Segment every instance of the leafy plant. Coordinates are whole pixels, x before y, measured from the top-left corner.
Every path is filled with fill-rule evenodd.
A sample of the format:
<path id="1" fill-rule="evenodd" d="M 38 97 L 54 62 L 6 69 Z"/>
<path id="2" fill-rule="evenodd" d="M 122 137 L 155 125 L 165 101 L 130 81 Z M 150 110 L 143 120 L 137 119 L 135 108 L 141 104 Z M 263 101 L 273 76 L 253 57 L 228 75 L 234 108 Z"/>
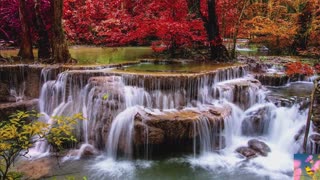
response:
<path id="1" fill-rule="evenodd" d="M 26 112 L 18 111 L 9 117 L 9 120 L 1 120 L 0 123 L 0 180 L 9 179 L 13 179 L 13 173 L 9 173 L 10 168 L 16 159 L 20 156 L 26 156 L 30 148 L 37 142 L 46 140 L 53 149 L 57 151 L 63 149 L 63 142 L 72 142 L 76 141 L 75 137 L 72 135 L 72 131 L 75 125 L 79 119 L 84 119 L 81 114 L 76 114 L 71 117 L 53 117 L 54 122 L 51 126 L 46 123 L 38 121 L 37 120 L 41 115 L 34 111 Z"/>

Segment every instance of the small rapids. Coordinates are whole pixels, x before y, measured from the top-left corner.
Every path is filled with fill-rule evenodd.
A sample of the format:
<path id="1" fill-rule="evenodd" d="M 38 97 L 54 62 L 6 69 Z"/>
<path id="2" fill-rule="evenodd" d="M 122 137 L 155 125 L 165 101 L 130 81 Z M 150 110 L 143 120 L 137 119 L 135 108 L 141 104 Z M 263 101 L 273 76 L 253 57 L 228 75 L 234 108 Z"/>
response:
<path id="1" fill-rule="evenodd" d="M 213 171 L 217 169 L 221 169 L 229 171 L 232 171 L 239 168 L 250 173 L 256 174 L 261 177 L 268 177 L 272 179 L 291 179 L 293 171 L 293 154 L 299 152 L 301 145 L 301 138 L 299 141 L 295 141 L 293 137 L 297 134 L 304 124 L 307 116 L 307 111 L 300 112 L 297 105 L 289 108 L 283 107 L 276 108 L 273 104 L 267 103 L 262 104 L 257 104 L 245 111 L 240 112 L 239 108 L 232 111 L 238 111 L 238 113 L 234 113 L 231 121 L 227 124 L 226 133 L 229 133 L 228 137 L 229 137 L 228 147 L 218 153 L 212 152 L 201 154 L 197 157 L 189 157 L 188 161 L 192 166 L 199 167 Z M 261 136 L 246 136 L 241 133 L 241 122 L 248 113 L 262 107 L 263 106 L 268 106 L 271 110 L 271 116 L 269 116 L 268 125 Z M 253 138 L 257 138 L 265 142 L 271 149 L 271 151 L 267 157 L 260 156 L 249 160 L 249 161 L 235 153 L 236 148 L 242 146 L 246 146 L 248 141 Z"/>

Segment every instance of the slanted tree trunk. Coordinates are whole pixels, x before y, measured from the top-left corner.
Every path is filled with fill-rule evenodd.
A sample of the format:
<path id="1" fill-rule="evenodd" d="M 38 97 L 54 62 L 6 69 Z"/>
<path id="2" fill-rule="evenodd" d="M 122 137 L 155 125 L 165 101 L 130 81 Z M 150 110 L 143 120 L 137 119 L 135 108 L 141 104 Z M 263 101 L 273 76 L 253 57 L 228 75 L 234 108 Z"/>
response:
<path id="1" fill-rule="evenodd" d="M 26 8 L 26 1 L 24 0 L 20 0 L 19 3 L 19 16 L 21 24 L 21 39 L 20 48 L 18 54 L 23 60 L 32 61 L 33 61 L 34 58 L 32 50 L 32 43 L 30 29 L 30 24 L 28 20 Z"/>
<path id="2" fill-rule="evenodd" d="M 36 27 L 39 37 L 38 42 L 38 57 L 39 61 L 41 61 L 45 59 L 49 59 L 51 56 L 51 48 L 49 40 L 49 36 L 42 18 L 41 15 L 40 10 L 41 4 L 41 0 L 35 0 L 35 7 Z"/>
<path id="3" fill-rule="evenodd" d="M 62 24 L 63 1 L 64 0 L 53 0 L 53 18 L 52 31 L 53 35 L 52 42 L 52 56 L 54 60 L 55 63 L 63 63 L 70 62 L 71 58 L 68 48 L 63 29 Z"/>
<path id="4" fill-rule="evenodd" d="M 237 38 L 238 34 L 241 21 L 246 7 L 248 2 L 250 1 L 248 0 L 244 0 L 242 6 L 240 14 L 238 19 L 236 23 L 235 24 L 234 28 L 235 30 L 234 29 L 233 40 L 232 49 L 231 56 L 232 58 L 236 58 L 236 46 Z M 237 9 L 239 9 L 239 8 L 241 4 L 240 3 Z"/>

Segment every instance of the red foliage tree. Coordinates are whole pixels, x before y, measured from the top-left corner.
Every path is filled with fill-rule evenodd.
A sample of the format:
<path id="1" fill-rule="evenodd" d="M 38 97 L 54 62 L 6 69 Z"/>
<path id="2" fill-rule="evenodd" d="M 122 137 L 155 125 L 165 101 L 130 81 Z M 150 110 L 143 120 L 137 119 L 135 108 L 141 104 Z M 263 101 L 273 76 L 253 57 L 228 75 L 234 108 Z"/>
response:
<path id="1" fill-rule="evenodd" d="M 301 75 L 305 75 L 309 76 L 314 74 L 314 69 L 309 65 L 304 63 L 298 62 L 291 62 L 286 64 L 286 74 L 290 76 L 293 76 L 298 74 Z"/>
<path id="2" fill-rule="evenodd" d="M 104 1 L 93 0 L 84 2 L 80 1 L 69 0 L 65 2 L 65 16 L 66 30 L 69 38 L 76 43 L 91 43 L 99 45 L 117 46 L 126 45 L 147 44 L 151 41 L 156 40 L 160 42 L 173 52 L 178 48 L 191 46 L 198 42 L 203 42 L 205 39 L 204 30 L 201 19 L 192 18 L 188 11 L 187 5 L 185 0 L 172 1 L 164 0 L 153 1 L 147 0 L 135 1 L 125 0 L 121 1 L 113 0 L 102 0 Z"/>
<path id="3" fill-rule="evenodd" d="M 63 12 L 64 26 L 67 37 L 72 43 L 79 44 L 91 44 L 111 46 L 136 45 L 150 45 L 154 40 L 167 47 L 173 57 L 176 50 L 210 45 L 213 57 L 218 56 L 222 51 L 218 48 L 214 48 L 222 45 L 222 37 L 219 30 L 221 24 L 220 15 L 224 14 L 222 34 L 229 34 L 233 23 L 228 23 L 234 16 L 234 6 L 238 0 L 178 0 L 174 1 L 164 0 L 141 0 L 137 1 L 129 0 L 64 0 Z M 44 43 L 49 44 L 43 41 L 42 37 L 53 36 L 52 32 L 47 33 L 40 31 L 44 29 L 47 31 L 51 29 L 52 21 L 52 0 L 26 0 L 29 7 L 31 23 L 31 31 L 33 39 L 39 38 L 38 44 Z M 16 13 L 18 0 L 4 0 L 0 3 L 8 2 L 5 6 L 1 6 L 1 12 L 7 12 L 6 16 L 0 17 L 1 26 L 0 31 L 1 37 L 11 36 L 18 33 L 7 34 L 13 29 L 20 33 L 20 22 Z M 33 10 L 35 1 L 40 9 Z M 5 22 L 13 22 L 11 24 Z"/>

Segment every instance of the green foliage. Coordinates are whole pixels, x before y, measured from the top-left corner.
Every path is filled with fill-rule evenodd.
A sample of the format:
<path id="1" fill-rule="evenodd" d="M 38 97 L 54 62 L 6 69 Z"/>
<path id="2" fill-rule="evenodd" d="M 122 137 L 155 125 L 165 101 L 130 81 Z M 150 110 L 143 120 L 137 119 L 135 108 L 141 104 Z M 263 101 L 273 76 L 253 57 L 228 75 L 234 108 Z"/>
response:
<path id="1" fill-rule="evenodd" d="M 71 134 L 74 127 L 78 120 L 84 120 L 83 116 L 80 114 L 76 114 L 71 117 L 52 117 L 53 121 L 54 121 L 53 125 L 38 121 L 37 120 L 41 115 L 34 111 L 28 112 L 19 111 L 9 117 L 9 120 L 0 120 L 0 179 L 12 179 L 14 173 L 8 173 L 9 169 L 16 159 L 18 157 L 27 155 L 28 151 L 37 141 L 41 141 L 46 140 L 53 149 L 58 151 L 62 149 L 62 144 L 65 142 L 76 141 L 75 137 Z"/>
<path id="2" fill-rule="evenodd" d="M 265 61 L 269 59 L 265 56 L 261 56 L 258 58 L 262 61 Z"/>
<path id="3" fill-rule="evenodd" d="M 50 129 L 46 135 L 45 138 L 49 144 L 53 147 L 53 150 L 59 151 L 63 149 L 63 143 L 70 142 L 77 142 L 76 138 L 72 135 L 72 131 L 74 130 L 74 126 L 76 125 L 78 120 L 84 120 L 84 117 L 80 114 L 75 114 L 74 116 L 68 117 L 58 116 L 52 117 L 54 121 L 53 125 L 50 128 Z"/>

